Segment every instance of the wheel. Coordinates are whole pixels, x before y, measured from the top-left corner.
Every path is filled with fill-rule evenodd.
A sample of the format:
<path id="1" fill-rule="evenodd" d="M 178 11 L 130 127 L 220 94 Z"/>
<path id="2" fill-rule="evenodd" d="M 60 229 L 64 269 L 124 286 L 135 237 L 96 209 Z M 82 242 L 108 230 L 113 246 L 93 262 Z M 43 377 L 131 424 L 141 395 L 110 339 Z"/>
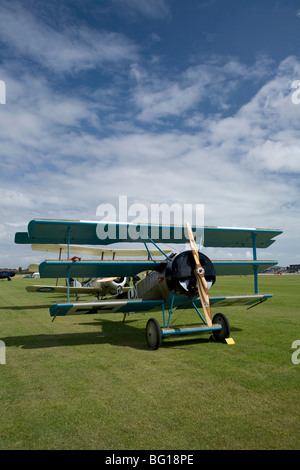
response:
<path id="1" fill-rule="evenodd" d="M 214 324 L 219 323 L 217 324 L 221 324 L 222 328 L 223 329 L 219 330 L 213 331 L 213 335 L 216 341 L 222 342 L 226 340 L 224 339 L 230 337 L 230 327 L 229 322 L 227 318 L 224 314 L 220 313 L 218 313 L 214 315 L 212 322 Z"/>
<path id="2" fill-rule="evenodd" d="M 153 350 L 157 350 L 160 346 L 161 342 L 162 334 L 160 326 L 158 322 L 155 318 L 152 318 L 148 320 L 146 328 L 146 336 L 147 342 L 149 349 Z"/>

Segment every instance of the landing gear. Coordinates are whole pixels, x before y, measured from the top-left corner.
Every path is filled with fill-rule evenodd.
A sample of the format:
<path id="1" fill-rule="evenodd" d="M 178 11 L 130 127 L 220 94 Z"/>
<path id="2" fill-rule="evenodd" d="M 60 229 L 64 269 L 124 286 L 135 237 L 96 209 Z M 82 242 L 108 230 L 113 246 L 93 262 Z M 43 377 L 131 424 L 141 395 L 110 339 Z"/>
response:
<path id="1" fill-rule="evenodd" d="M 147 342 L 149 349 L 153 350 L 157 350 L 160 346 L 161 345 L 162 333 L 160 326 L 158 322 L 155 318 L 150 318 L 147 323 L 146 330 L 146 336 Z"/>
<path id="2" fill-rule="evenodd" d="M 149 349 L 156 350 L 160 347 L 162 339 L 168 336 L 177 336 L 186 334 L 206 332 L 211 332 L 215 341 L 222 342 L 228 342 L 228 338 L 230 338 L 230 326 L 227 318 L 223 313 L 218 313 L 213 317 L 212 326 L 208 327 L 206 324 L 202 325 L 196 325 L 168 328 L 165 327 L 161 328 L 158 322 L 155 318 L 150 318 L 147 323 L 146 328 L 146 338 Z"/>
<path id="3" fill-rule="evenodd" d="M 225 341 L 225 339 L 230 337 L 230 327 L 229 322 L 227 318 L 224 314 L 220 313 L 218 313 L 214 315 L 212 322 L 214 324 L 220 324 L 222 327 L 222 329 L 213 331 L 213 336 L 215 340 L 221 342 Z"/>

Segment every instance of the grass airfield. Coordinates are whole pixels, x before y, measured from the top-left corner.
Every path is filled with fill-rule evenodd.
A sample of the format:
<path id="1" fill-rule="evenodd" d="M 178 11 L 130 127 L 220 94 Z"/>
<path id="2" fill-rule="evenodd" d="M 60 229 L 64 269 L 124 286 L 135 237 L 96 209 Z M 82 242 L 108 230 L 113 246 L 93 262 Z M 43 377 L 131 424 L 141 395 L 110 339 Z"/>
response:
<path id="1" fill-rule="evenodd" d="M 53 323 L 47 306 L 66 297 L 47 293 L 27 293 L 25 287 L 30 284 L 54 284 L 55 280 L 13 278 L 11 282 L 0 280 L 0 338 L 6 345 L 6 364 L 0 364 L 0 449 L 91 449 L 114 450 L 281 449 L 300 449 L 300 364 L 292 364 L 292 342 L 300 339 L 299 276 L 259 276 L 259 291 L 265 293 L 274 293 L 273 298 L 248 311 L 243 307 L 212 309 L 212 314 L 222 311 L 229 318 L 234 346 L 210 341 L 209 334 L 165 339 L 159 351 L 149 351 L 146 343 L 145 328 L 148 318 L 155 317 L 162 323 L 162 313 L 132 314 L 122 323 L 123 314 L 58 317 Z M 253 277 L 220 277 L 210 291 L 211 295 L 253 293 Z M 172 319 L 174 325 L 191 324 L 197 322 L 196 312 L 190 310 L 185 312 L 174 312 Z"/>

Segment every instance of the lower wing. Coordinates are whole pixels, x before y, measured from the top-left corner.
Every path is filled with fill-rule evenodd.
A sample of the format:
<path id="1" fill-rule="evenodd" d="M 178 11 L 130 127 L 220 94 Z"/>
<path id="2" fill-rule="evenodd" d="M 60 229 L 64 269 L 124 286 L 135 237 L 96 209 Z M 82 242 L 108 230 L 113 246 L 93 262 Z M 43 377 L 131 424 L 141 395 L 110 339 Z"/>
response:
<path id="1" fill-rule="evenodd" d="M 30 285 L 32 286 L 27 286 L 26 289 L 29 292 L 50 293 L 68 293 L 68 288 L 71 295 L 72 294 L 82 293 L 86 294 L 95 295 L 101 293 L 102 289 L 101 288 L 97 289 L 96 289 L 89 287 L 77 287 L 57 286 L 52 286 L 34 285 Z"/>
<path id="2" fill-rule="evenodd" d="M 91 302 L 57 303 L 50 307 L 50 316 L 57 316 L 87 314 L 110 313 L 136 313 L 154 310 L 161 310 L 163 307 L 168 308 L 172 300 L 167 299 L 167 301 L 159 300 L 125 299 L 108 299 L 103 301 Z M 210 302 L 211 306 L 226 307 L 239 305 L 248 306 L 253 306 L 266 300 L 272 296 L 272 294 L 251 294 L 253 295 L 236 296 L 210 297 Z M 174 302 L 174 307 L 181 309 L 188 309 L 192 308 L 191 300 L 187 298 L 183 300 L 180 296 L 176 296 Z M 201 309 L 201 302 L 198 297 L 194 302 Z"/>

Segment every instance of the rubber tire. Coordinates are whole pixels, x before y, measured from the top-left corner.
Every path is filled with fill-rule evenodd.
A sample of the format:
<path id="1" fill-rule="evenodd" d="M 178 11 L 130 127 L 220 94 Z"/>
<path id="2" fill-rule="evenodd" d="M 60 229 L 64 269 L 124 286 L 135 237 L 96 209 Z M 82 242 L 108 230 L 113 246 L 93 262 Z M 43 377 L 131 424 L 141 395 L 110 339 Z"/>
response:
<path id="1" fill-rule="evenodd" d="M 213 318 L 212 323 L 218 323 L 222 325 L 222 329 L 220 330 L 213 331 L 213 335 L 216 341 L 223 342 L 225 341 L 225 339 L 230 337 L 230 326 L 229 322 L 227 318 L 224 314 L 220 313 L 216 313 Z"/>
<path id="2" fill-rule="evenodd" d="M 157 350 L 160 346 L 161 345 L 162 333 L 160 326 L 158 322 L 155 318 L 150 318 L 147 323 L 146 328 L 146 338 L 149 349 L 153 350 Z"/>

